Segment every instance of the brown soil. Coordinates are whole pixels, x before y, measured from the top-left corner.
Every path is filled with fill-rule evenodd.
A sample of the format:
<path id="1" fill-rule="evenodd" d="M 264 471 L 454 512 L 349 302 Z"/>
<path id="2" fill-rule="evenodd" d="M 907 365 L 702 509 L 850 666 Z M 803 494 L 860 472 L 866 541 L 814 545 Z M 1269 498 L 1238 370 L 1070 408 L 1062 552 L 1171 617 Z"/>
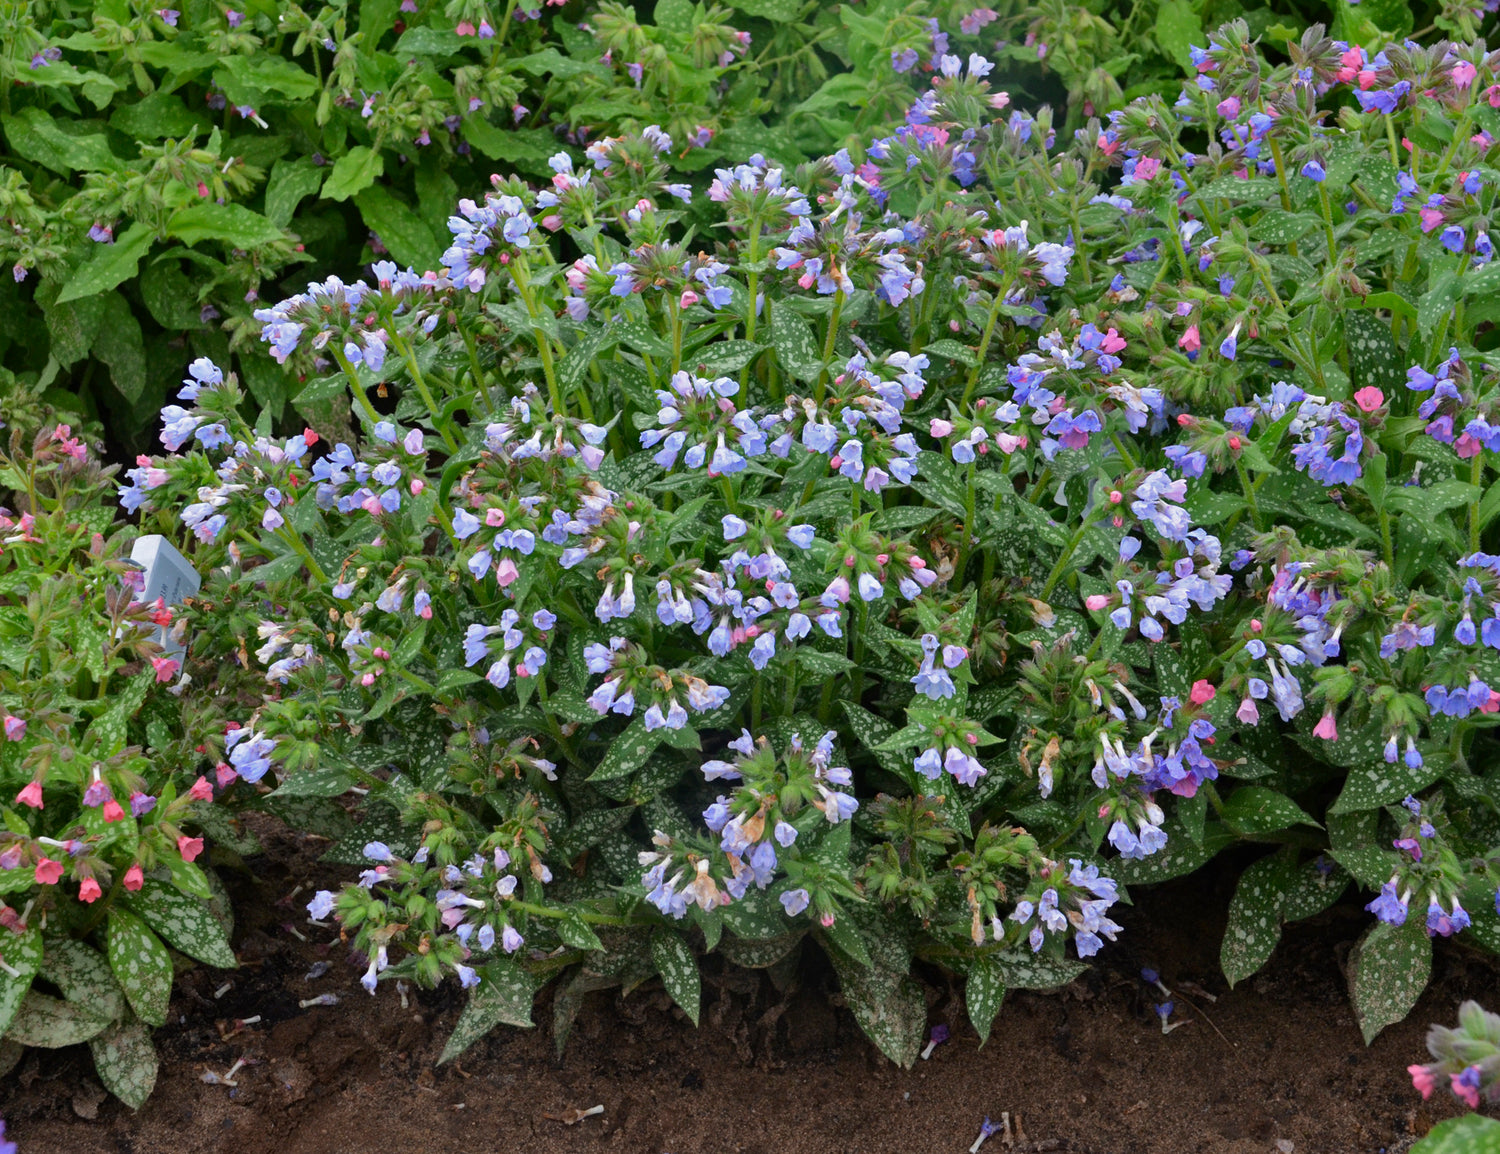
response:
<path id="1" fill-rule="evenodd" d="M 1447 1096 L 1424 1105 L 1403 1071 L 1426 1056 L 1422 1038 L 1430 1021 L 1450 1022 L 1466 996 L 1500 1004 L 1500 966 L 1495 958 L 1440 942 L 1431 987 L 1411 1017 L 1364 1047 L 1348 1005 L 1339 964 L 1369 917 L 1351 902 L 1289 930 L 1267 969 L 1228 992 L 1216 964 L 1230 877 L 1161 886 L 1120 917 L 1127 931 L 1090 974 L 1059 994 L 1012 993 L 983 1049 L 964 1023 L 959 998 L 938 973 L 927 973 L 932 1021 L 949 1021 L 955 1038 L 909 1072 L 892 1066 L 867 1043 L 840 1002 L 829 969 L 810 950 L 785 994 L 763 976 L 705 963 L 703 1027 L 695 1029 L 649 984 L 623 1000 L 612 990 L 592 996 L 559 1063 L 548 1030 L 500 1029 L 454 1064 L 433 1066 L 462 1005 L 454 988 L 412 994 L 404 1011 L 393 987 L 366 996 L 346 955 L 327 935 L 303 943 L 281 927 L 299 919 L 284 898 L 299 883 L 333 884 L 338 877 L 315 863 L 323 843 L 265 827 L 266 854 L 229 882 L 241 916 L 235 944 L 244 965 L 232 975 L 200 968 L 182 975 L 167 1027 L 156 1033 L 163 1064 L 155 1094 L 138 1114 L 101 1095 L 85 1048 L 29 1053 L 0 1090 L 0 1109 L 22 1154 L 464 1154 L 617 1151 L 632 1154 L 961 1154 L 974 1141 L 984 1115 L 1020 1123 L 1014 1146 L 992 1137 L 986 1154 L 1051 1150 L 1100 1154 L 1397 1154 L 1458 1106 Z M 1158 965 L 1190 1024 L 1163 1036 L 1138 969 Z M 241 1056 L 251 1060 L 233 1089 L 200 1081 L 204 1069 L 222 1073 Z M 255 1014 L 263 1021 L 225 1042 L 217 1022 Z M 570 1127 L 548 1116 L 599 1104 L 605 1112 Z M 341 995 L 337 1007 L 301 1009 L 298 1001 L 326 991 Z M 1190 996 L 1207 1018 L 1179 995 L 1185 981 L 1219 997 Z M 305 978 L 319 960 L 332 963 L 326 977 Z M 545 995 L 535 1018 L 551 1021 Z"/>

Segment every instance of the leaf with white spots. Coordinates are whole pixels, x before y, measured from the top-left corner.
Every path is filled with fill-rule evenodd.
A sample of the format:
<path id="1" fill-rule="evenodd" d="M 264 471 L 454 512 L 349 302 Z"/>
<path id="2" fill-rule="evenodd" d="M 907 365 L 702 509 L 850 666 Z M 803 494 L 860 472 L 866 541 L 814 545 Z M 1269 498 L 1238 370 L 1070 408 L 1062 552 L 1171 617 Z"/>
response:
<path id="1" fill-rule="evenodd" d="M 438 1060 L 442 1064 L 459 1056 L 470 1046 L 501 1024 L 522 1028 L 533 1028 L 532 1010 L 536 992 L 542 982 L 527 970 L 510 962 L 494 962 L 479 968 L 480 984 L 471 991 L 468 1001 Z"/>
<path id="2" fill-rule="evenodd" d="M 1225 803 L 1219 815 L 1229 828 L 1240 834 L 1256 834 L 1282 830 L 1296 824 L 1306 824 L 1321 828 L 1317 822 L 1285 795 L 1263 786 L 1248 785 L 1235 790 Z"/>
<path id="3" fill-rule="evenodd" d="M 1283 922 L 1290 922 L 1314 916 L 1331 906 L 1345 892 L 1351 879 L 1345 870 L 1323 858 L 1304 863 L 1299 867 L 1288 891 L 1282 911 Z"/>
<path id="4" fill-rule="evenodd" d="M 718 951 L 733 964 L 742 968 L 761 969 L 770 968 L 784 959 L 797 947 L 806 931 L 798 931 L 770 938 L 756 939 L 731 936 L 723 939 L 719 944 Z"/>
<path id="5" fill-rule="evenodd" d="M 597 935 L 582 919 L 577 910 L 571 910 L 558 923 L 558 933 L 563 942 L 572 948 L 593 951 L 604 950 L 604 945 Z"/>
<path id="6" fill-rule="evenodd" d="M 1166 847 L 1141 859 L 1121 859 L 1111 863 L 1111 871 L 1116 880 L 1126 885 L 1149 884 L 1191 873 L 1207 862 L 1221 849 L 1235 838 L 1221 823 L 1210 822 L 1205 825 L 1201 844 L 1194 844 L 1180 820 L 1173 814 L 1162 827 L 1168 838 Z"/>
<path id="7" fill-rule="evenodd" d="M 1242 872 L 1228 911 L 1228 919 L 1221 947 L 1221 967 L 1231 987 L 1260 969 L 1268 960 L 1282 936 L 1282 916 L 1288 890 L 1296 883 L 1295 865 L 1279 855 L 1271 855 L 1253 863 Z"/>
<path id="8" fill-rule="evenodd" d="M 644 766 L 659 744 L 659 737 L 646 731 L 642 718 L 637 715 L 623 731 L 612 740 L 609 748 L 588 781 L 607 781 L 627 776 Z"/>
<path id="9" fill-rule="evenodd" d="M 54 984 L 69 1001 L 85 1004 L 111 1022 L 123 1018 L 127 1012 L 126 1000 L 104 956 L 92 947 L 70 938 L 47 939 L 45 946 L 45 972 L 47 980 Z"/>
<path id="10" fill-rule="evenodd" d="M 1500 1121 L 1478 1115 L 1468 1115 L 1461 1117 L 1448 1119 L 1434 1127 L 1423 1139 L 1410 1149 L 1410 1154 L 1493 1154 L 1500 1149 Z"/>
<path id="11" fill-rule="evenodd" d="M 238 964 L 223 925 L 214 915 L 207 902 L 189 896 L 166 884 L 148 879 L 139 892 L 125 896 L 128 907 L 177 950 L 211 966 L 223 969 L 235 969 Z"/>
<path id="12" fill-rule="evenodd" d="M 81 1004 L 63 1000 L 31 990 L 26 995 L 7 1032 L 7 1037 L 24 1045 L 46 1048 L 60 1048 L 84 1042 L 103 1031 L 110 1023 L 109 1019 Z"/>
<path id="13" fill-rule="evenodd" d="M 9 932 L 0 934 L 0 959 L 16 972 L 15 976 L 0 970 L 0 1034 L 4 1033 L 15 1016 L 42 963 L 44 950 L 40 932 L 33 927 L 20 934 Z"/>
<path id="14" fill-rule="evenodd" d="M 1413 915 L 1400 927 L 1378 922 L 1370 928 L 1351 951 L 1348 966 L 1351 1000 L 1365 1040 L 1368 1045 L 1382 1029 L 1405 1018 L 1416 1003 L 1428 983 L 1432 961 L 1432 942 L 1426 933 L 1422 917 Z"/>
<path id="15" fill-rule="evenodd" d="M 1349 772 L 1339 796 L 1329 808 L 1328 813 L 1335 815 L 1375 809 L 1400 800 L 1425 788 L 1437 779 L 1441 771 L 1431 760 L 1416 769 L 1407 768 L 1402 760 L 1392 765 L 1385 763 L 1382 757 L 1374 757 Z"/>
<path id="16" fill-rule="evenodd" d="M 796 378 L 810 384 L 816 381 L 822 366 L 822 356 L 810 327 L 787 303 L 778 302 L 772 311 L 771 326 L 772 343 L 782 370 L 790 378 Z"/>
<path id="17" fill-rule="evenodd" d="M 968 974 L 964 992 L 965 1005 L 970 1022 L 980 1037 L 981 1045 L 988 1039 L 992 1024 L 1001 1007 L 1006 991 L 1005 979 L 1000 964 L 987 957 L 981 957 L 976 959 Z"/>
<path id="18" fill-rule="evenodd" d="M 926 1004 L 921 986 L 908 977 L 878 967 L 864 968 L 849 961 L 836 950 L 829 953 L 837 973 L 845 1001 L 864 1032 L 886 1056 L 903 1068 L 911 1068 L 922 1045 L 926 1019 Z"/>
<path id="19" fill-rule="evenodd" d="M 1370 310 L 1348 309 L 1342 313 L 1345 329 L 1345 347 L 1347 351 L 1352 388 L 1377 387 L 1390 396 L 1392 391 L 1405 386 L 1406 365 L 1392 334 L 1390 322 L 1382 319 Z"/>
<path id="20" fill-rule="evenodd" d="M 131 1006 L 142 1020 L 157 1026 L 164 1025 L 170 997 L 173 972 L 167 949 L 153 931 L 135 915 L 120 907 L 110 910 L 108 921 L 107 948 L 110 965 Z"/>
<path id="21" fill-rule="evenodd" d="M 652 959 L 667 991 L 695 1025 L 698 1025 L 701 997 L 701 980 L 697 962 L 690 948 L 680 935 L 670 929 L 660 928 L 652 933 L 651 944 Z"/>
<path id="22" fill-rule="evenodd" d="M 89 1046 L 94 1058 L 96 1071 L 107 1089 L 133 1109 L 139 1109 L 149 1096 L 155 1084 L 159 1066 L 158 1057 L 148 1029 L 142 1021 L 132 1018 L 125 1022 L 116 1022 L 89 1040 Z"/>
<path id="23" fill-rule="evenodd" d="M 1016 989 L 1051 990 L 1065 986 L 1089 969 L 1086 963 L 1069 958 L 1045 953 L 1033 953 L 1027 948 L 1018 948 L 991 955 L 1007 987 Z"/>

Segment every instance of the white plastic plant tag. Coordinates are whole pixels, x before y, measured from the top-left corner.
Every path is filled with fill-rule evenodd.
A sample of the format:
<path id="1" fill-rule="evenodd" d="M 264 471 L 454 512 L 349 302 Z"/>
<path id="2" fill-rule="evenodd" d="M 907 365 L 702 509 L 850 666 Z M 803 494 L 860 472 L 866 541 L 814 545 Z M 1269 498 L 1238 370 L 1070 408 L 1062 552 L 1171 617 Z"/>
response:
<path id="1" fill-rule="evenodd" d="M 162 535 L 147 535 L 137 539 L 132 547 L 131 561 L 145 572 L 141 601 L 152 606 L 161 598 L 167 606 L 179 605 L 184 599 L 198 593 L 202 579 L 187 559 Z M 168 626 L 156 626 L 156 640 L 169 656 L 180 656 L 184 651 L 184 646 L 172 638 Z"/>

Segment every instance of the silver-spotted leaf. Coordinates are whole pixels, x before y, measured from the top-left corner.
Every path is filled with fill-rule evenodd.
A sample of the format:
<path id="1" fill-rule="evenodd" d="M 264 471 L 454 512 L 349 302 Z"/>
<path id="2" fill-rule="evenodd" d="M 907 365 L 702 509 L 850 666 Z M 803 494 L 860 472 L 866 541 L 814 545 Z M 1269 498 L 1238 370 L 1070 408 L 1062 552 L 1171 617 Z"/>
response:
<path id="1" fill-rule="evenodd" d="M 918 1054 L 923 1040 L 926 1019 L 926 1005 L 921 986 L 907 976 L 877 967 L 866 968 L 854 965 L 837 952 L 832 952 L 832 957 L 846 1003 L 864 1032 L 886 1056 L 903 1068 L 911 1068 Z"/>
<path id="2" fill-rule="evenodd" d="M 118 906 L 109 912 L 107 946 L 110 965 L 132 1008 L 142 1020 L 157 1026 L 164 1025 L 170 998 L 173 970 L 166 947 L 152 930 L 134 914 Z"/>
<path id="3" fill-rule="evenodd" d="M 235 969 L 238 963 L 222 923 L 214 915 L 209 903 L 182 893 L 169 885 L 148 878 L 139 892 L 126 896 L 127 906 L 172 947 L 201 962 L 222 969 Z"/>
<path id="4" fill-rule="evenodd" d="M 57 987 L 68 1001 L 86 1005 L 110 1022 L 124 1018 L 127 1012 L 126 1000 L 110 969 L 108 961 L 95 948 L 70 938 L 56 938 L 45 941 L 45 977 Z"/>
<path id="5" fill-rule="evenodd" d="M 15 974 L 0 970 L 0 1034 L 4 1033 L 17 1013 L 43 960 L 44 950 L 40 931 L 33 927 L 20 934 L 8 932 L 0 935 L 0 957 Z"/>
<path id="6" fill-rule="evenodd" d="M 701 981 L 697 961 L 691 949 L 678 933 L 669 929 L 660 928 L 653 933 L 651 940 L 652 959 L 667 991 L 696 1026 L 699 1020 L 701 997 Z"/>
<path id="7" fill-rule="evenodd" d="M 965 1005 L 970 1022 L 978 1034 L 982 1044 L 988 1039 L 993 1021 L 1000 1009 L 1006 990 L 1004 974 L 1001 965 L 987 957 L 981 957 L 975 962 L 968 975 L 964 992 Z"/>
<path id="8" fill-rule="evenodd" d="M 1258 971 L 1268 960 L 1282 936 L 1282 915 L 1287 892 L 1296 882 L 1296 866 L 1277 854 L 1257 860 L 1242 872 L 1229 906 L 1227 923 L 1221 946 L 1221 966 L 1230 986 Z"/>
<path id="9" fill-rule="evenodd" d="M 108 1090 L 134 1109 L 140 1109 L 155 1086 L 159 1066 L 158 1057 L 148 1029 L 140 1020 L 132 1018 L 124 1022 L 116 1022 L 88 1040 L 98 1075 Z"/>
<path id="10" fill-rule="evenodd" d="M 46 1048 L 59 1048 L 84 1042 L 104 1030 L 110 1023 L 108 1019 L 80 1004 L 58 999 L 31 989 L 23 1000 L 20 1008 L 11 1022 L 6 1036 L 24 1045 Z"/>
<path id="11" fill-rule="evenodd" d="M 508 962 L 495 962 L 480 968 L 480 984 L 471 991 L 469 1000 L 439 1058 L 439 1065 L 459 1056 L 472 1044 L 489 1033 L 495 1026 L 503 1024 L 523 1028 L 534 1027 L 531 1015 L 536 992 L 541 982 L 527 970 Z"/>
<path id="12" fill-rule="evenodd" d="M 1420 916 L 1410 916 L 1401 927 L 1378 922 L 1369 929 L 1351 952 L 1348 968 L 1350 992 L 1357 1019 L 1367 1045 L 1386 1026 L 1403 1020 L 1416 1003 L 1428 983 L 1432 961 L 1432 945 Z"/>

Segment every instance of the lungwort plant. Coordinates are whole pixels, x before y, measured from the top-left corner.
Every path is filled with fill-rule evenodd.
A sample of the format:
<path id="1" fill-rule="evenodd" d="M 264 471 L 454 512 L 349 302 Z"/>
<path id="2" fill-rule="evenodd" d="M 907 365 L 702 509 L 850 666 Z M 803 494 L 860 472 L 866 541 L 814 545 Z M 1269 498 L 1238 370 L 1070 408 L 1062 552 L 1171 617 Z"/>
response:
<path id="1" fill-rule="evenodd" d="M 263 339 L 296 380 L 306 431 L 277 430 L 230 376 L 203 362 L 162 418 L 166 453 L 131 468 L 121 499 L 143 526 L 180 538 L 207 579 L 187 611 L 193 691 L 233 687 L 234 728 L 197 734 L 235 770 L 226 805 L 283 804 L 364 791 L 364 823 L 335 848 L 365 872 L 308 907 L 366 957 L 365 982 L 456 979 L 473 990 L 449 1057 L 499 1022 L 529 1024 L 534 991 L 553 979 L 559 1043 L 587 991 L 660 977 L 691 1018 L 699 1013 L 698 954 L 785 971 L 809 941 L 829 955 L 854 1014 L 887 1055 L 910 1063 L 925 1025 L 914 959 L 965 975 L 970 1022 L 984 1038 L 1007 990 L 1064 984 L 1119 931 L 1112 909 L 1128 889 L 1198 870 L 1229 848 L 1243 864 L 1222 949 L 1231 983 L 1260 968 L 1288 922 L 1314 915 L 1357 886 L 1374 916 L 1351 961 L 1351 995 L 1367 1037 L 1406 1013 L 1426 983 L 1435 936 L 1499 948 L 1500 825 L 1493 738 L 1500 684 L 1500 377 L 1490 363 L 1500 266 L 1491 260 L 1498 60 L 1475 45 L 1360 47 L 1310 31 L 1273 67 L 1239 23 L 1199 47 L 1179 100 L 1146 97 L 1066 138 L 991 87 L 985 57 L 946 55 L 894 133 L 791 169 L 752 154 L 693 195 L 667 167 L 677 143 L 658 126 L 590 145 L 586 167 L 558 154 L 547 186 L 498 177 L 483 198 L 460 200 L 440 268 L 329 279 L 257 313 Z"/>
<path id="2" fill-rule="evenodd" d="M 156 1079 L 157 1059 L 148 1028 L 164 1024 L 175 971 L 169 946 L 210 965 L 233 968 L 228 900 L 201 858 L 215 792 L 214 769 L 187 733 L 201 727 L 195 700 L 180 695 L 180 624 L 165 601 L 144 595 L 145 573 L 130 561 L 133 532 L 115 525 L 111 475 L 67 425 L 49 425 L 31 437 L 13 429 L 0 463 L 0 479 L 14 508 L 0 512 L 0 704 L 3 708 L 0 783 L 0 1068 L 13 1069 L 25 1046 L 58 1047 L 87 1042 L 105 1086 L 133 1107 L 143 1103 Z"/>

